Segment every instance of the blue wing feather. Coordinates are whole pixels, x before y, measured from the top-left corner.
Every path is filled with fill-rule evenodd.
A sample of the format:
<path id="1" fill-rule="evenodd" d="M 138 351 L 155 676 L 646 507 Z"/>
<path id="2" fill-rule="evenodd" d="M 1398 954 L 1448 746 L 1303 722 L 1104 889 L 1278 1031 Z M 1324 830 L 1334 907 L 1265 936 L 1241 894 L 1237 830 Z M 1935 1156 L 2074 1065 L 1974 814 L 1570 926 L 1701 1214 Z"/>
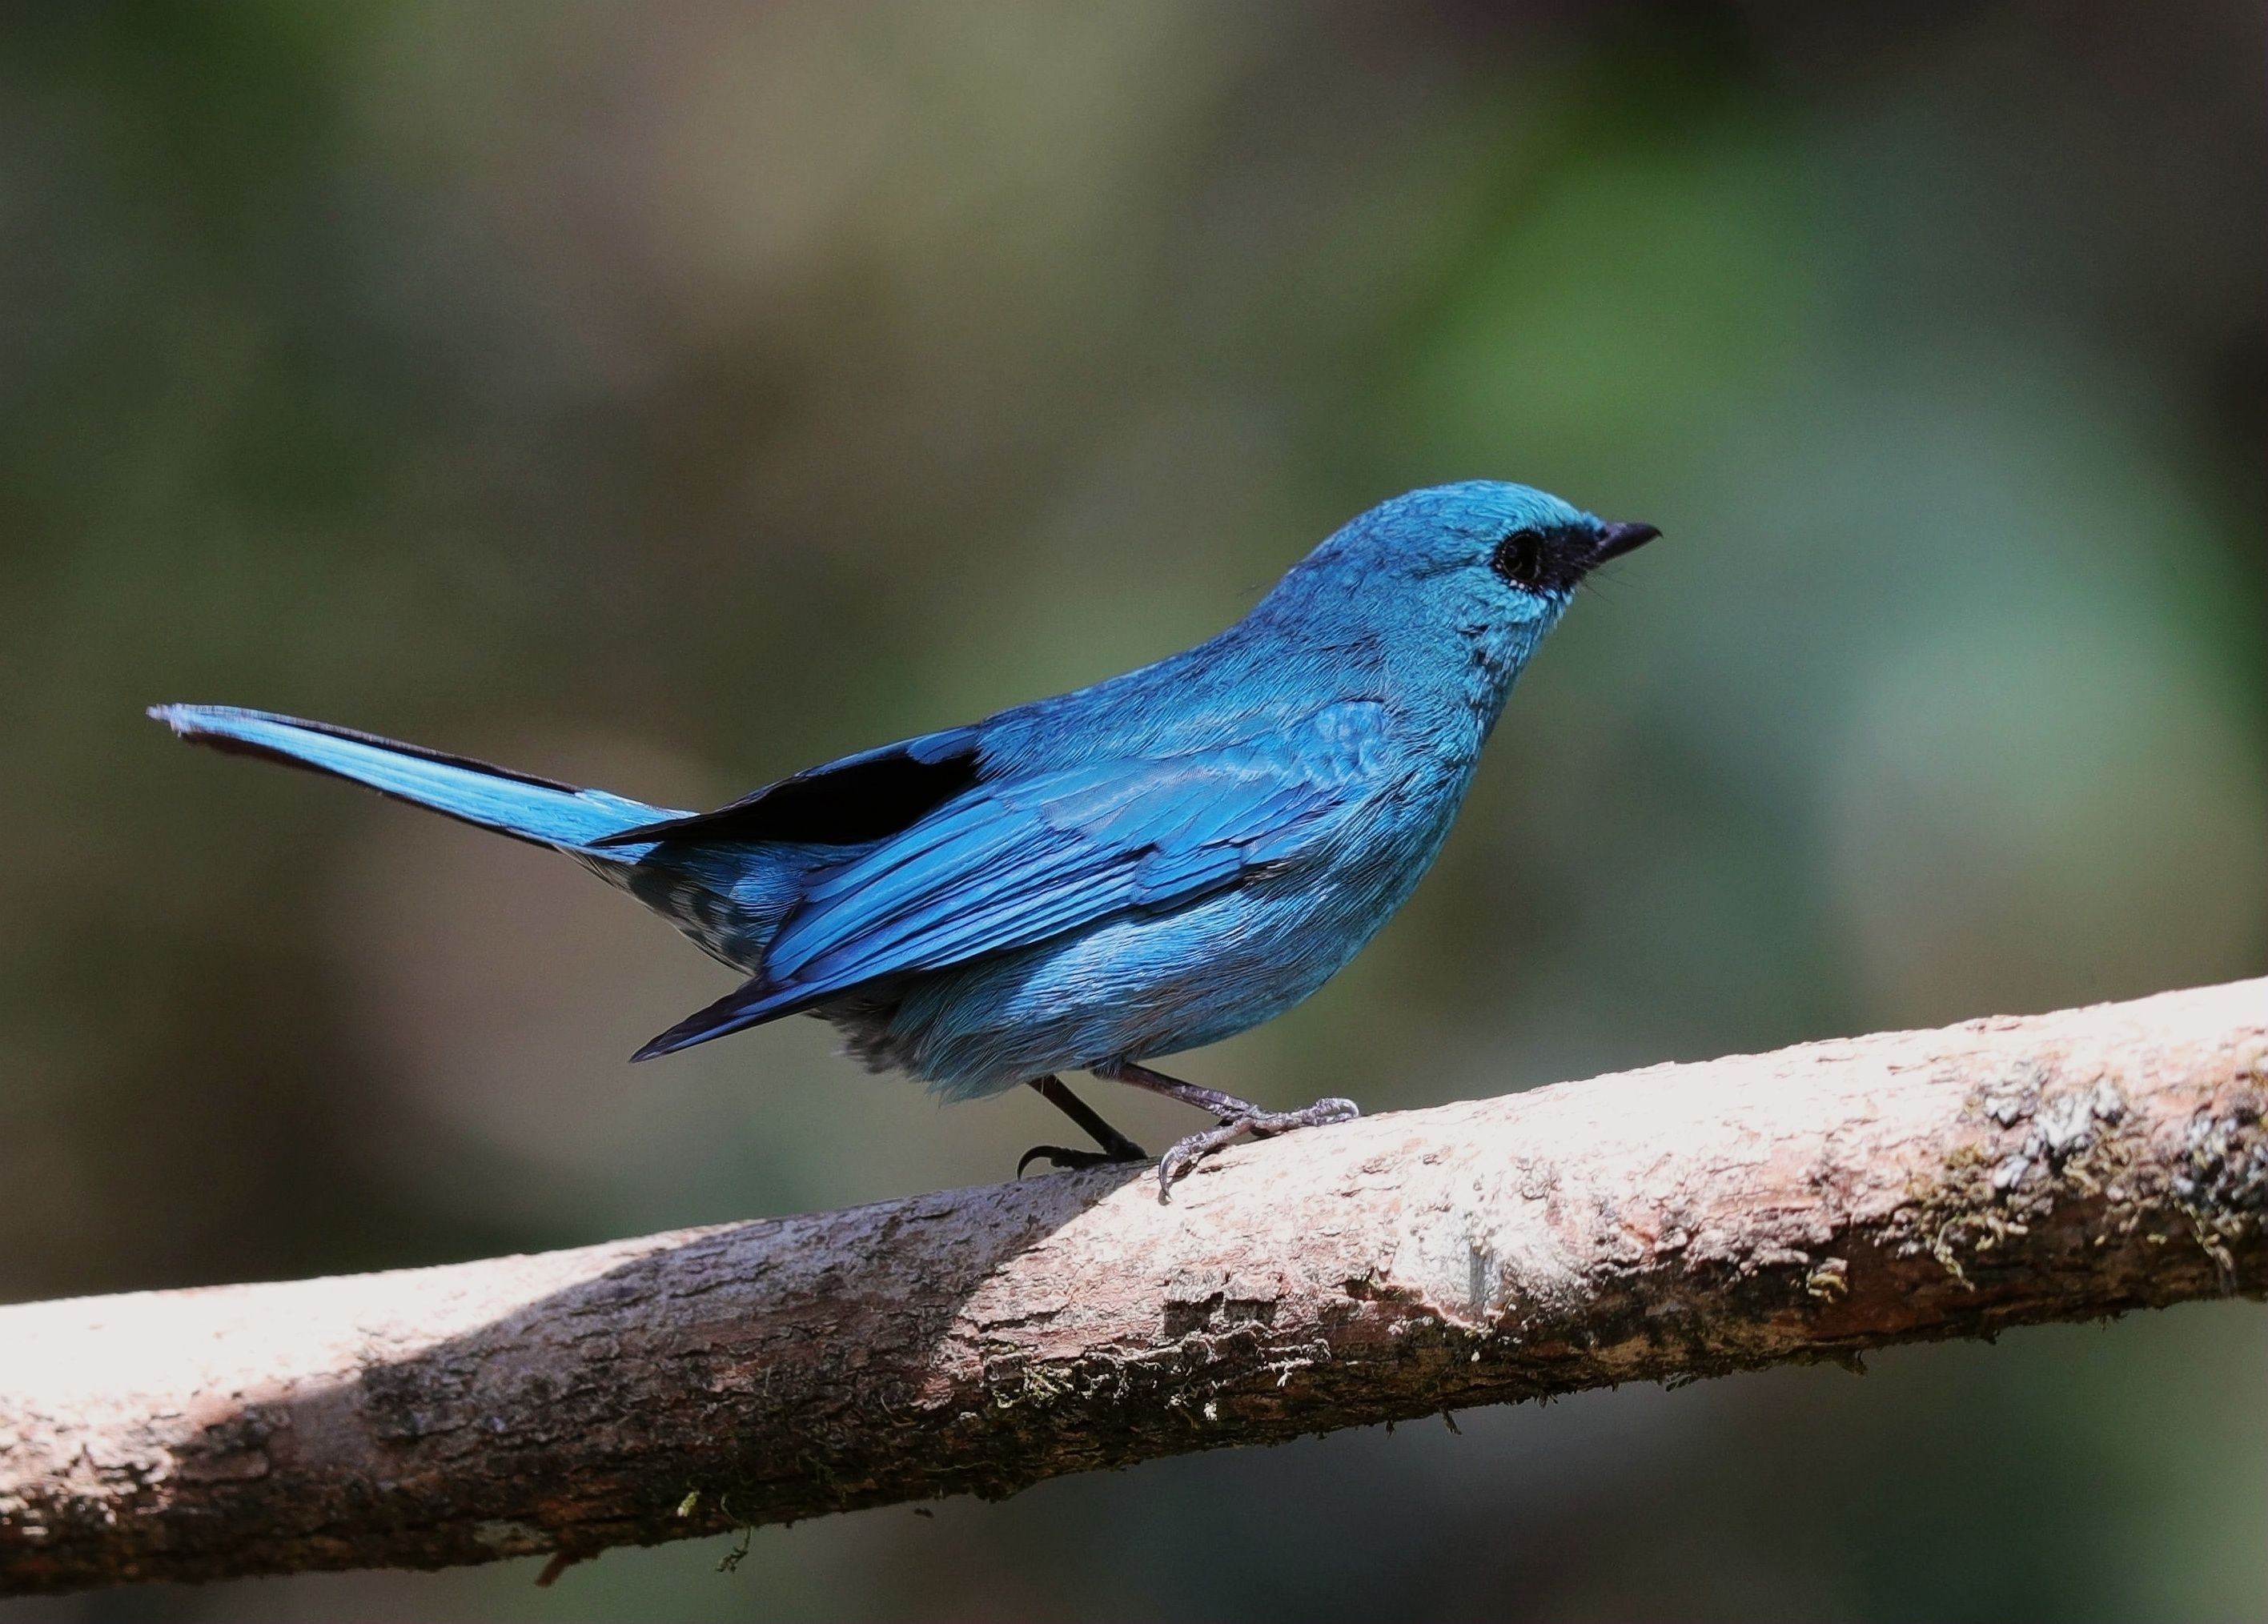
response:
<path id="1" fill-rule="evenodd" d="M 639 1058 L 672 1051 L 829 1000 L 866 984 L 1033 944 L 1135 911 L 1179 908 L 1233 883 L 1254 869 L 1293 861 L 1361 804 L 1381 778 L 1371 753 L 1385 738 L 1374 702 L 1333 705 L 1285 734 L 1165 760 L 1102 763 L 975 788 L 895 838 L 832 871 L 806 891 L 767 950 L 761 975 L 650 1043 Z"/>
<path id="2" fill-rule="evenodd" d="M 1145 855 L 1134 866 L 1131 878 L 1134 899 L 1149 908 L 1167 904 L 1190 892 L 1207 889 L 1235 877 L 1245 867 L 1245 855 L 1238 847 L 1213 846 L 1180 851 L 1155 849 Z"/>

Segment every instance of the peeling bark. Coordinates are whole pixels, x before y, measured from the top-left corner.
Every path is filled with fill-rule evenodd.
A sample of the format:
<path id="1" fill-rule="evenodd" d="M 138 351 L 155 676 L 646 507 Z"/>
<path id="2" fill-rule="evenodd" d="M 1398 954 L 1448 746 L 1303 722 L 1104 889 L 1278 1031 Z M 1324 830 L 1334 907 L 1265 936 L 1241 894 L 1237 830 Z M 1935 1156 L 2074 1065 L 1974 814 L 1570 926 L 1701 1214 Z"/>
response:
<path id="1" fill-rule="evenodd" d="M 954 1492 L 1002 1496 L 1053 1474 L 1631 1380 L 1676 1379 L 2226 1294 L 2268 1293 L 2268 980 L 2106 1006 L 1673 1066 L 1311 1131 L 1219 1157 L 1160 1205 L 1148 1169 L 1107 1169 L 551 1253 L 364 1276 L 0 1307 L 0 1592 L 379 1565 L 428 1568 L 546 1552 L 571 1561 L 603 1550 Z"/>

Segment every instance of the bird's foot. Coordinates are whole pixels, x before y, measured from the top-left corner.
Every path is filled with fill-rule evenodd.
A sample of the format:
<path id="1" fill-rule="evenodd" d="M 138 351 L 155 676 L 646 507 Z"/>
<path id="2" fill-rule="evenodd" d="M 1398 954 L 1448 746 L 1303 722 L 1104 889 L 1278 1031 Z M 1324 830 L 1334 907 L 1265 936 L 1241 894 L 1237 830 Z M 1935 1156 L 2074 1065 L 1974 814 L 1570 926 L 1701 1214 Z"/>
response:
<path id="1" fill-rule="evenodd" d="M 1020 1179 L 1029 1164 L 1036 1160 L 1044 1160 L 1058 1170 L 1079 1170 L 1147 1161 L 1148 1156 L 1138 1147 L 1130 1147 L 1129 1151 L 1086 1150 L 1047 1144 L 1033 1146 L 1019 1159 L 1015 1175 Z"/>
<path id="2" fill-rule="evenodd" d="M 1224 1116 L 1216 1127 L 1184 1137 L 1170 1147 L 1158 1165 L 1160 1201 L 1169 1200 L 1172 1185 L 1206 1157 L 1217 1153 L 1242 1136 L 1267 1137 L 1304 1128 L 1317 1127 L 1351 1121 L 1359 1116 L 1359 1108 L 1350 1099 L 1329 1097 L 1297 1111 L 1269 1112 L 1248 1106 L 1243 1113 Z"/>
<path id="3" fill-rule="evenodd" d="M 1032 1161 L 1044 1159 L 1058 1170 L 1078 1170 L 1149 1160 L 1145 1150 L 1105 1121 L 1052 1075 L 1033 1079 L 1030 1085 L 1045 1099 L 1063 1111 L 1092 1136 L 1101 1149 L 1089 1151 L 1048 1144 L 1034 1146 L 1018 1162 L 1015 1174 L 1020 1179 Z"/>

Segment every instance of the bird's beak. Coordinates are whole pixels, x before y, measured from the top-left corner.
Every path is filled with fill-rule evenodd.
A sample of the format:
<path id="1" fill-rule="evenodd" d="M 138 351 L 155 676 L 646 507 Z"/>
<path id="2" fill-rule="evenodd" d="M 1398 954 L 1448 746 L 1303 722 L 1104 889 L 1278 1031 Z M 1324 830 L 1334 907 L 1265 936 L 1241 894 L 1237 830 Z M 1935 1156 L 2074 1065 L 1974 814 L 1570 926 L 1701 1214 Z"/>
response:
<path id="1" fill-rule="evenodd" d="M 1656 526 L 1643 523 L 1606 523 L 1603 527 L 1603 537 L 1588 562 L 1594 566 L 1630 553 L 1659 536 L 1660 533 Z"/>

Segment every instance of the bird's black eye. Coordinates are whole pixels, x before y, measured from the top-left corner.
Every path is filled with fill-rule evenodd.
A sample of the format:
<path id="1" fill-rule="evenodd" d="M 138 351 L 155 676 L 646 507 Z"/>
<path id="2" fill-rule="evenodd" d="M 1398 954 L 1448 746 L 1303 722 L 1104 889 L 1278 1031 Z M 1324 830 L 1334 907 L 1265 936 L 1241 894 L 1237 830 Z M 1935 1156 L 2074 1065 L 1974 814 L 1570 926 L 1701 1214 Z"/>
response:
<path id="1" fill-rule="evenodd" d="M 1533 529 L 1522 528 L 1512 532 L 1498 544 L 1491 560 L 1491 568 L 1498 576 L 1512 584 L 1530 591 L 1542 590 L 1547 563 L 1543 537 Z"/>

